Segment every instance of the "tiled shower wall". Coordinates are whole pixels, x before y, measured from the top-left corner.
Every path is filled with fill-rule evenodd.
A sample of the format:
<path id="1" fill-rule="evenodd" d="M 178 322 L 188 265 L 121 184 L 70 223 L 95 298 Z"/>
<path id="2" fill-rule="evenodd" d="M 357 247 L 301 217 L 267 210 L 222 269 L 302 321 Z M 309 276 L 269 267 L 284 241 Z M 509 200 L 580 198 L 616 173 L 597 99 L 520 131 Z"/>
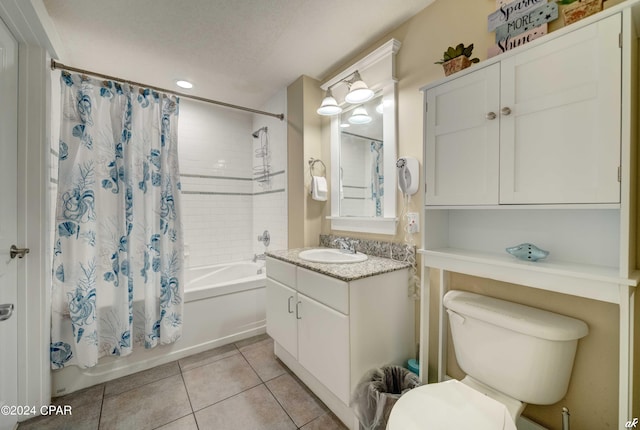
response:
<path id="1" fill-rule="evenodd" d="M 183 226 L 185 230 L 185 250 L 190 267 L 250 259 L 251 255 L 251 245 L 253 206 L 251 164 L 251 115 L 184 99 L 180 101 L 179 136 L 179 156 L 182 190 Z"/>
<path id="2" fill-rule="evenodd" d="M 269 146 L 271 154 L 270 160 L 271 170 L 269 183 L 254 181 L 253 188 L 254 195 L 253 202 L 253 235 L 252 240 L 254 253 L 259 254 L 264 253 L 265 247 L 255 239 L 265 230 L 270 231 L 271 241 L 268 250 L 286 249 L 288 244 L 287 226 L 288 220 L 287 214 L 286 173 L 287 151 L 286 120 L 282 121 L 276 118 L 254 114 L 252 131 L 264 126 L 268 127 Z M 273 97 L 262 109 L 266 111 L 275 113 L 286 112 L 286 90 L 282 90 Z M 261 144 L 259 139 L 253 139 L 253 166 L 257 167 L 262 165 L 262 159 L 255 155 Z"/>
<path id="3" fill-rule="evenodd" d="M 191 267 L 252 259 L 254 255 L 264 252 L 264 246 L 257 241 L 257 236 L 268 228 L 272 238 L 270 249 L 285 247 L 287 242 L 286 229 L 287 222 L 285 185 L 286 181 L 286 124 L 276 118 L 250 114 L 183 99 L 180 108 L 179 133 L 179 153 L 182 187 L 183 224 L 185 229 L 185 243 L 188 254 L 187 264 Z M 254 174 L 254 167 L 262 166 L 262 159 L 255 156 L 260 144 L 260 139 L 254 139 L 251 134 L 261 126 L 267 126 L 271 153 L 269 182 L 259 182 Z M 283 112 L 286 93 L 282 92 L 272 99 L 263 109 L 268 111 Z"/>

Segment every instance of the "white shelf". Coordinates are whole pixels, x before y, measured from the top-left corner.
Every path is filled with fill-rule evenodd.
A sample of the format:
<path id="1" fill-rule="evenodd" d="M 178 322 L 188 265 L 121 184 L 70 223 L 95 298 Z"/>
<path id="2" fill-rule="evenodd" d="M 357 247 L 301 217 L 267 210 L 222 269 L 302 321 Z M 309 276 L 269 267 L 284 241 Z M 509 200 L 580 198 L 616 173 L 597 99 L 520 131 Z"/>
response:
<path id="1" fill-rule="evenodd" d="M 608 204 L 597 203 L 599 204 L 529 204 L 525 205 L 521 204 L 508 204 L 486 205 L 425 205 L 425 210 L 500 210 L 547 210 L 551 209 L 556 210 L 588 210 L 599 209 L 618 210 L 622 207 L 619 203 Z"/>
<path id="2" fill-rule="evenodd" d="M 462 273 L 531 287 L 551 291 L 613 303 L 619 303 L 621 299 L 619 289 L 620 285 L 638 286 L 638 276 L 629 278 L 619 277 L 618 268 L 560 262 L 548 262 L 544 261 L 532 262 L 521 261 L 507 254 L 498 254 L 450 248 L 441 248 L 433 250 L 417 250 L 423 257 L 422 262 L 423 266 L 454 272 Z"/>

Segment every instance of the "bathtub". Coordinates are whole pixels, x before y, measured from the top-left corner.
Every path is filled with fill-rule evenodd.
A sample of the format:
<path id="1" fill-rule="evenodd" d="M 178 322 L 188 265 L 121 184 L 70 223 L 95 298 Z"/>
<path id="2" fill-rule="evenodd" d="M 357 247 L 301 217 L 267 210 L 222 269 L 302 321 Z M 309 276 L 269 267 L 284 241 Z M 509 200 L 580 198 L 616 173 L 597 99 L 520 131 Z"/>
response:
<path id="1" fill-rule="evenodd" d="M 263 261 L 255 263 L 249 261 L 191 268 L 185 274 L 183 334 L 180 340 L 170 345 L 161 345 L 149 351 L 136 344 L 132 353 L 125 357 L 102 357 L 96 367 L 81 370 L 78 366 L 69 366 L 63 369 L 52 371 L 52 397 L 70 393 L 97 384 L 144 370 L 213 348 L 234 342 L 266 332 L 265 280 L 266 274 Z M 134 308 L 143 305 L 142 301 L 134 301 Z"/>

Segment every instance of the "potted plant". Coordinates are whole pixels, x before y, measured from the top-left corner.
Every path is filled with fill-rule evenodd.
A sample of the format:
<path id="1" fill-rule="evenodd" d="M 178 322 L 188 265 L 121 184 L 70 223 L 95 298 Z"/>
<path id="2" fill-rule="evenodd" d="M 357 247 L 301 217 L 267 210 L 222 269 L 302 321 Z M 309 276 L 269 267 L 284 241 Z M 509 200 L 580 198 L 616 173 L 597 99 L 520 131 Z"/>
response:
<path id="1" fill-rule="evenodd" d="M 447 76 L 464 69 L 468 67 L 473 63 L 479 63 L 479 58 L 470 58 L 473 50 L 474 45 L 472 44 L 466 47 L 461 43 L 454 48 L 450 47 L 445 51 L 441 60 L 434 64 L 442 64 L 446 75 Z"/>

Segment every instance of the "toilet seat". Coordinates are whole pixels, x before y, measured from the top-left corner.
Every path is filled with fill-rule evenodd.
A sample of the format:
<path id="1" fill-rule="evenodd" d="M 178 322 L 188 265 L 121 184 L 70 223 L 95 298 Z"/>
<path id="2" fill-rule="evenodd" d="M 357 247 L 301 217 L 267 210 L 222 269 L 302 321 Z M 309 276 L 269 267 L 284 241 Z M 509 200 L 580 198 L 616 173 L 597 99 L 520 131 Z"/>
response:
<path id="1" fill-rule="evenodd" d="M 476 430 L 516 430 L 515 424 L 505 405 L 471 388 L 457 380 L 449 381 L 421 386 L 408 392 L 399 399 L 394 406 L 389 418 L 387 430 L 449 430 L 455 428 L 472 428 Z"/>

